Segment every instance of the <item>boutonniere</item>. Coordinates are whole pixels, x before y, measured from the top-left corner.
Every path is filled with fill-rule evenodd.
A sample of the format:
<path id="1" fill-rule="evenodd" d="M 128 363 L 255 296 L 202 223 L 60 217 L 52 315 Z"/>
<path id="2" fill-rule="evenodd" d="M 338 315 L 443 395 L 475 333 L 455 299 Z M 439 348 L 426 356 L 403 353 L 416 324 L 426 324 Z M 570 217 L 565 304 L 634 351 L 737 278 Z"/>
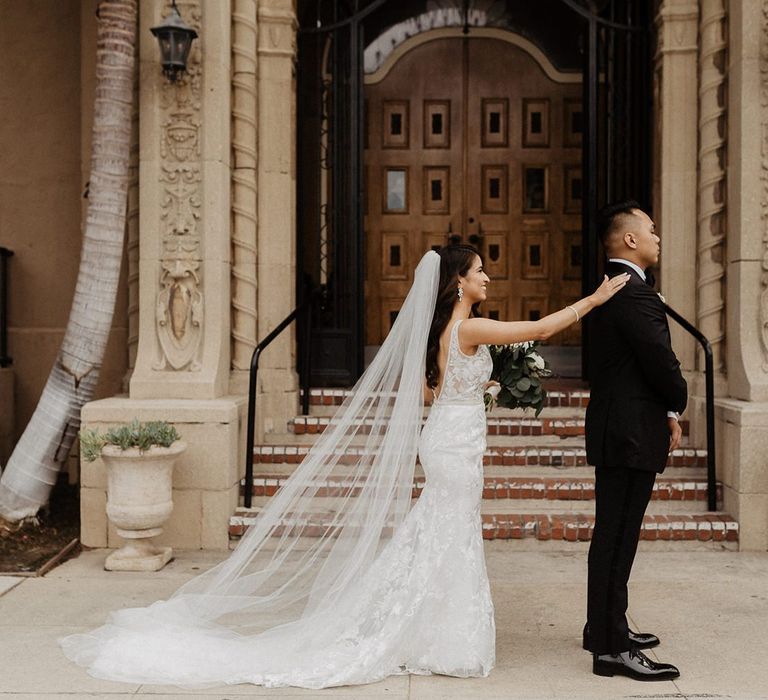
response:
<path id="1" fill-rule="evenodd" d="M 666 301 L 664 296 L 659 292 L 657 292 L 658 296 L 662 302 L 662 303 L 666 304 Z"/>

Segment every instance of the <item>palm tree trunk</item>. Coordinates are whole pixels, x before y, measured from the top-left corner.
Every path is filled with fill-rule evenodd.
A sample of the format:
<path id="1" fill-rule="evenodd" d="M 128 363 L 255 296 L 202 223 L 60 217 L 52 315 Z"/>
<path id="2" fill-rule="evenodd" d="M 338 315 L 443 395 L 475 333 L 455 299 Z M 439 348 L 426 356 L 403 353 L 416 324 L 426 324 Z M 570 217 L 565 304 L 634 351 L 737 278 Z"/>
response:
<path id="1" fill-rule="evenodd" d="M 122 260 L 129 172 L 129 155 L 133 90 L 134 50 L 136 40 L 137 0 L 104 0 L 100 3 L 97 40 L 96 86 L 88 206 L 81 258 L 73 303 L 62 346 L 38 404 L 0 479 L 0 517 L 15 522 L 35 514 L 47 502 L 61 466 L 66 462 L 73 441 L 79 431 L 81 406 L 93 397 L 111 326 Z"/>

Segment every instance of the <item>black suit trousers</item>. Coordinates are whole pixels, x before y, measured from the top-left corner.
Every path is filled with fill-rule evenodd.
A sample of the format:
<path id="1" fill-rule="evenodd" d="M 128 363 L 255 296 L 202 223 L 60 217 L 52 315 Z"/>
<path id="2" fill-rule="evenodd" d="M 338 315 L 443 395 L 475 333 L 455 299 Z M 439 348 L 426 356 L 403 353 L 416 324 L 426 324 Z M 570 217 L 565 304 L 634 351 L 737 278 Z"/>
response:
<path id="1" fill-rule="evenodd" d="M 656 472 L 619 467 L 615 468 L 598 467 L 595 472 L 596 476 L 595 492 L 596 506 L 595 524 L 588 559 L 588 588 L 587 603 L 588 647 L 591 652 L 601 654 L 615 654 L 629 650 L 628 625 L 626 618 L 628 603 L 627 585 L 638 544 L 644 514 L 651 496 Z"/>

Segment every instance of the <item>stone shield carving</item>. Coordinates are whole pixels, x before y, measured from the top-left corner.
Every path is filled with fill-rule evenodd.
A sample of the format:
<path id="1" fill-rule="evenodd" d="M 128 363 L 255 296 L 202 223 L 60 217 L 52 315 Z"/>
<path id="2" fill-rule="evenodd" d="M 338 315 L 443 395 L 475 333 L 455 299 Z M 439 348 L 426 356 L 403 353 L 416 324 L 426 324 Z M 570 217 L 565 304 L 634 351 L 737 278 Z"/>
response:
<path id="1" fill-rule="evenodd" d="M 192 371 L 200 370 L 199 360 L 196 356 L 202 335 L 203 322 L 203 296 L 200 290 L 200 279 L 199 272 L 201 261 L 194 256 L 199 250 L 199 241 L 192 237 L 182 234 L 165 240 L 166 250 L 162 260 L 162 287 L 158 295 L 156 309 L 156 319 L 159 339 L 163 354 L 163 358 L 156 368 L 163 369 L 167 366 L 177 370 L 187 367 Z"/>

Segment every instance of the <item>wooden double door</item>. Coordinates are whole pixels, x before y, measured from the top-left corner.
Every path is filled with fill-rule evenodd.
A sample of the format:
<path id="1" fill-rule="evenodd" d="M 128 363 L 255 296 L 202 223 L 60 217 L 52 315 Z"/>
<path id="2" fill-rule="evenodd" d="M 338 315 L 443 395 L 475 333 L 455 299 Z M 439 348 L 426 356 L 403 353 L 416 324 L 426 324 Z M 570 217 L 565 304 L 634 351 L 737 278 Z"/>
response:
<path id="1" fill-rule="evenodd" d="M 415 267 L 426 250 L 447 244 L 451 235 L 465 242 L 475 242 L 485 256 L 485 268 L 491 279 L 487 301 L 481 305 L 482 315 L 502 320 L 534 320 L 580 297 L 582 236 L 581 231 L 581 79 L 542 65 L 528 50 L 502 40 L 486 38 L 445 38 L 426 42 L 405 53 L 386 73 L 365 81 L 365 135 L 366 345 L 379 345 L 388 332 L 412 282 Z M 577 325 L 552 341 L 563 346 L 581 343 Z"/>

